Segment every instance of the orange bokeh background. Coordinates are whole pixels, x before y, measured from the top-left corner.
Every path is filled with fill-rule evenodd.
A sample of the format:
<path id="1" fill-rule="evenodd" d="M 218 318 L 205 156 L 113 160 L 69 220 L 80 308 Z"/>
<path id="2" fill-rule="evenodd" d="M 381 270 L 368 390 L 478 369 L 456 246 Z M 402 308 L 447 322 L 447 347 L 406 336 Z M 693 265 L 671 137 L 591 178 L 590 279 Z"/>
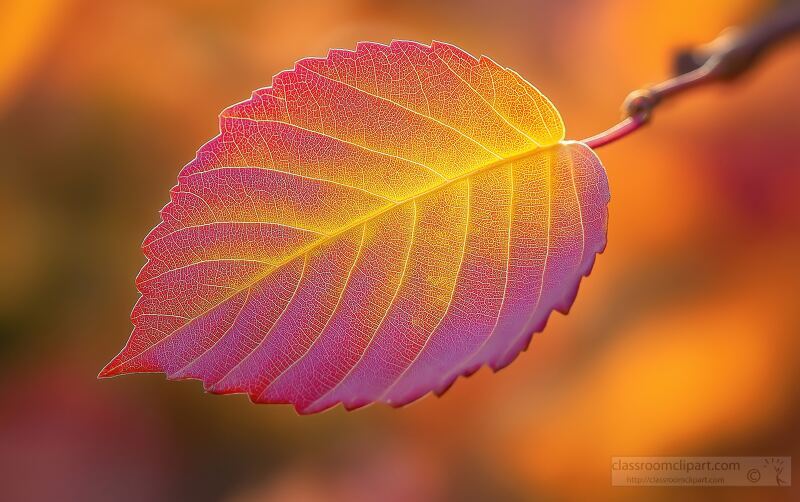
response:
<path id="1" fill-rule="evenodd" d="M 791 489 L 715 488 L 615 488 L 610 486 L 610 458 L 621 455 L 794 455 L 800 460 L 800 261 L 800 148 L 800 39 L 785 43 L 739 82 L 696 90 L 659 109 L 651 126 L 599 151 L 608 172 L 612 196 L 608 244 L 567 317 L 557 314 L 515 363 L 495 375 L 486 369 L 458 383 L 441 399 L 429 397 L 398 411 L 381 406 L 300 417 L 288 406 L 252 406 L 245 397 L 204 396 L 199 383 L 167 383 L 159 374 L 96 381 L 96 375 L 131 332 L 128 314 L 137 296 L 133 280 L 144 260 L 138 244 L 157 219 L 180 167 L 217 131 L 216 115 L 301 57 L 324 55 L 330 47 L 353 48 L 358 40 L 444 40 L 513 68 L 541 89 L 562 112 L 570 139 L 588 137 L 616 121 L 618 105 L 630 89 L 667 78 L 675 50 L 712 40 L 727 26 L 746 24 L 773 6 L 771 2 L 740 0 L 630 2 L 626 0 L 388 2 L 348 0 L 329 2 L 6 0 L 0 8 L 0 217 L 3 235 L 0 257 L 0 488 L 11 500 L 513 500 L 550 499 L 745 500 L 798 499 Z"/>

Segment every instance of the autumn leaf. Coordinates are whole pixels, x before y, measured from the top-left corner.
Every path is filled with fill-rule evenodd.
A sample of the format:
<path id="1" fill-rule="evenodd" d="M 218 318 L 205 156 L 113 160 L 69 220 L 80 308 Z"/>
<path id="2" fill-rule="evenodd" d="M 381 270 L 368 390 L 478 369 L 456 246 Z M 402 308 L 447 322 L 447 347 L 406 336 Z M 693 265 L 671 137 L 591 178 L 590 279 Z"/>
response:
<path id="1" fill-rule="evenodd" d="M 378 400 L 399 407 L 431 391 L 441 395 L 460 375 L 469 375 L 485 364 L 496 370 L 508 365 L 529 343 L 533 333 L 542 329 L 552 310 L 568 311 L 581 280 L 605 245 L 608 193 L 606 174 L 594 153 L 585 144 L 565 141 L 562 119 L 551 103 L 521 76 L 483 56 L 478 60 L 452 45 L 394 41 L 390 46 L 361 42 L 355 51 L 331 50 L 327 58 L 305 58 L 244 101 L 225 110 L 220 117 L 220 131 L 181 172 L 159 224 L 142 243 L 148 261 L 135 281 L 141 295 L 131 315 L 135 328 L 126 346 L 102 371 L 101 376 L 160 371 L 172 379 L 198 378 L 213 393 L 247 393 L 255 403 L 292 403 L 300 413 L 315 413 L 341 403 L 349 410 Z"/>

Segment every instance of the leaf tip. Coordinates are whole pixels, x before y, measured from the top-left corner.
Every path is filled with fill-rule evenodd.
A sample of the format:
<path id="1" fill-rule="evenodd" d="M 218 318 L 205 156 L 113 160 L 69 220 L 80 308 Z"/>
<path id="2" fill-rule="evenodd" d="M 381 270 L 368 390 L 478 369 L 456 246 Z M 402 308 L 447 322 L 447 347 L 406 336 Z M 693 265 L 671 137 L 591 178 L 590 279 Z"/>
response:
<path id="1" fill-rule="evenodd" d="M 102 379 L 111 378 L 125 373 L 122 365 L 119 360 L 119 356 L 116 356 L 109 362 L 106 365 L 99 373 L 97 376 L 98 379 Z"/>
<path id="2" fill-rule="evenodd" d="M 98 379 L 110 378 L 119 374 L 119 370 L 113 367 L 112 366 L 113 361 L 107 365 L 101 370 L 97 376 Z"/>

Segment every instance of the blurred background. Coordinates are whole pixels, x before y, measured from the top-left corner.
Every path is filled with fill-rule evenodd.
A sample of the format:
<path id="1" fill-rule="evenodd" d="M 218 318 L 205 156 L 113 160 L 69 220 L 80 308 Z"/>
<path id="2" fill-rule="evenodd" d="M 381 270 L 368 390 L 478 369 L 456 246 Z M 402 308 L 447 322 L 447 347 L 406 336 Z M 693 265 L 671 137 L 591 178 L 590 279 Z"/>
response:
<path id="1" fill-rule="evenodd" d="M 428 397 L 399 411 L 382 406 L 299 417 L 289 406 L 254 406 L 244 396 L 206 396 L 198 382 L 166 382 L 162 375 L 141 375 L 98 381 L 96 375 L 130 335 L 129 312 L 137 297 L 133 279 L 145 261 L 138 247 L 166 202 L 179 170 L 217 130 L 216 114 L 304 56 L 323 56 L 330 47 L 353 48 L 358 40 L 444 40 L 512 67 L 542 90 L 561 109 L 570 139 L 585 138 L 616 123 L 619 105 L 630 90 L 668 77 L 676 50 L 712 40 L 727 26 L 746 24 L 774 6 L 772 2 L 741 0 L 420 1 L 403 3 L 360 0 L 271 2 L 32 0 L 1 0 L 0 5 L 0 461 L 0 500 L 302 500 L 486 500 L 576 499 L 797 500 L 797 490 L 747 488 L 611 488 L 610 457 L 642 455 L 800 455 L 800 204 L 800 38 L 784 44 L 736 83 L 699 89 L 659 109 L 652 125 L 600 151 L 611 186 L 609 243 L 567 317 L 555 313 L 545 332 L 535 336 L 529 351 L 496 375 L 486 369 L 456 384 L 443 398 Z"/>

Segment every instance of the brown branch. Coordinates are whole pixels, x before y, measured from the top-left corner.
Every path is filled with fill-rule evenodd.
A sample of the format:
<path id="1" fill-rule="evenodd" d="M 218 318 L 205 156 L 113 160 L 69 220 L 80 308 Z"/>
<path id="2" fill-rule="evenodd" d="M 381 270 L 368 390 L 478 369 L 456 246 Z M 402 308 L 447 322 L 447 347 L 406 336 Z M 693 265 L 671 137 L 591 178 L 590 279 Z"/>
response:
<path id="1" fill-rule="evenodd" d="M 676 59 L 677 76 L 663 82 L 630 93 L 622 106 L 623 117 L 622 121 L 605 131 L 582 141 L 592 148 L 597 148 L 615 141 L 638 129 L 649 121 L 655 107 L 666 100 L 689 90 L 708 83 L 732 80 L 752 68 L 764 53 L 779 42 L 800 31 L 800 2 L 790 2 L 774 11 L 748 30 L 729 29 L 708 45 L 678 55 Z"/>

